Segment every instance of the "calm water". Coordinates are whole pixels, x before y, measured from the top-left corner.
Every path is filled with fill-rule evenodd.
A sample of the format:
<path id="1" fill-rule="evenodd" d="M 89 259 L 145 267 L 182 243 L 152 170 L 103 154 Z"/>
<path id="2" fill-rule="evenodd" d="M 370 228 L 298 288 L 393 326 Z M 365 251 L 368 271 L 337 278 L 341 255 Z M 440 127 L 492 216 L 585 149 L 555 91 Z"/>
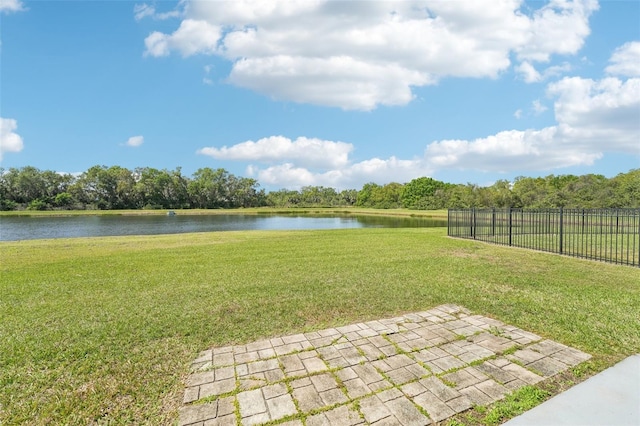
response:
<path id="1" fill-rule="evenodd" d="M 8 241 L 38 239 L 131 235 L 145 235 L 244 230 L 290 230 L 335 229 L 377 227 L 397 228 L 402 227 L 433 227 L 446 226 L 446 221 L 424 218 L 375 217 L 367 216 L 335 216 L 255 215 L 179 215 L 173 216 L 83 216 L 61 217 L 0 217 L 0 241 Z"/>

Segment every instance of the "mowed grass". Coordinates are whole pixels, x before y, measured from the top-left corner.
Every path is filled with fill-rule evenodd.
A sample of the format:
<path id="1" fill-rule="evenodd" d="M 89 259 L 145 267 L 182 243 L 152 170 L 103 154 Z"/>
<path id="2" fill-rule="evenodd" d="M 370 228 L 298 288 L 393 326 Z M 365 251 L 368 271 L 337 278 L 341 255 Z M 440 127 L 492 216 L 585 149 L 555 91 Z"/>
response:
<path id="1" fill-rule="evenodd" d="M 169 424 L 175 421 L 190 363 L 202 349 L 281 335 L 314 330 L 428 309 L 443 303 L 454 303 L 593 354 L 592 369 L 598 371 L 640 350 L 640 269 L 613 265 L 446 237 L 446 229 L 348 229 L 344 230 L 232 232 L 154 236 L 0 242 L 0 424 Z"/>

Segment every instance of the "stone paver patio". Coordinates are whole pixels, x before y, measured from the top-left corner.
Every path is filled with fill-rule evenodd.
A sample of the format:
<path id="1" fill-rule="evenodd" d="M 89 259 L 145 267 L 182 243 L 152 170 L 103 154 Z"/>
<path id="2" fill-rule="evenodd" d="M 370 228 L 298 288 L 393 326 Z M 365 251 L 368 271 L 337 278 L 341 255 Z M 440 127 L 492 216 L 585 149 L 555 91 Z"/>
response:
<path id="1" fill-rule="evenodd" d="M 453 305 L 443 305 L 430 310 L 397 317 L 260 341 L 244 345 L 215 348 L 202 352 L 192 364 L 192 373 L 188 379 L 179 419 L 180 426 L 280 424 L 287 425 L 426 425 L 442 421 L 475 405 L 489 405 L 524 385 L 536 383 L 589 359 L 588 354 L 487 317 L 472 314 L 465 308 Z"/>

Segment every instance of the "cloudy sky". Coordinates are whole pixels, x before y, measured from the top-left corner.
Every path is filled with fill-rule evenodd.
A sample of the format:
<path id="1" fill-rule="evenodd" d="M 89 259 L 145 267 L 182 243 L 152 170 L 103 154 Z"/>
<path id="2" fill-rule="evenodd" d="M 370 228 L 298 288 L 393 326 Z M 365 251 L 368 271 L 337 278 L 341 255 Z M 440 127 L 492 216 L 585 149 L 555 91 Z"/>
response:
<path id="1" fill-rule="evenodd" d="M 640 3 L 636 1 L 557 0 L 545 1 L 493 0 L 418 1 L 326 0 L 39 1 L 0 0 L 0 159 L 2 168 L 30 166 L 63 172 L 81 172 L 94 165 L 172 169 L 179 167 L 188 176 L 201 167 L 224 168 L 239 176 L 254 177 L 266 190 L 314 185 L 359 189 L 365 183 L 405 182 L 424 175 L 449 182 L 486 184 L 518 176 L 599 173 L 609 177 L 640 166 Z"/>

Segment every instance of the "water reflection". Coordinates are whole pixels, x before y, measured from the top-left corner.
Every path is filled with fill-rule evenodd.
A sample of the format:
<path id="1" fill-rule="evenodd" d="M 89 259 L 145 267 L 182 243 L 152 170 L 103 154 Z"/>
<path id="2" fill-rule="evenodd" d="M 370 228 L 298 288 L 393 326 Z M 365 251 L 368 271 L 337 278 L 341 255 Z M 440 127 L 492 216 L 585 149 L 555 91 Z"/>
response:
<path id="1" fill-rule="evenodd" d="M 145 235 L 244 230 L 292 230 L 337 229 L 381 227 L 391 228 L 420 227 L 435 227 L 446 226 L 446 221 L 429 218 L 337 215 L 184 215 L 178 214 L 174 216 L 151 215 L 145 216 L 80 216 L 58 217 L 0 217 L 0 241 L 101 236 L 138 235 Z"/>

